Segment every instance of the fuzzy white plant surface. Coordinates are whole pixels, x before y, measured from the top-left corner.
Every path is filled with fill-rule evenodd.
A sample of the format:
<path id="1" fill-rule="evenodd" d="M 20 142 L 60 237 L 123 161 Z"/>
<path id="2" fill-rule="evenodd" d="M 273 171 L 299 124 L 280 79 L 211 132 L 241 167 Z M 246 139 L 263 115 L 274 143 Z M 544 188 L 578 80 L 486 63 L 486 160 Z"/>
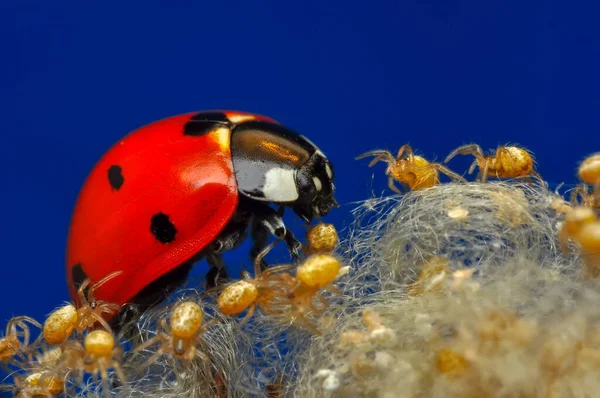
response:
<path id="1" fill-rule="evenodd" d="M 313 338 L 298 359 L 299 376 L 289 388 L 289 395 L 300 397 L 592 397 L 600 391 L 600 292 L 596 281 L 584 281 L 582 266 L 576 253 L 564 255 L 560 250 L 556 233 L 562 216 L 553 209 L 554 197 L 545 187 L 528 184 L 489 182 L 485 184 L 446 184 L 406 194 L 401 199 L 369 200 L 363 206 L 343 251 L 354 270 L 344 284 L 351 310 L 341 309 L 330 332 Z M 379 288 L 371 294 L 360 295 L 364 285 Z"/>
<path id="2" fill-rule="evenodd" d="M 595 397 L 600 389 L 600 290 L 594 281 L 584 281 L 581 261 L 576 250 L 566 254 L 561 251 L 557 236 L 562 215 L 555 210 L 555 195 L 539 185 L 511 182 L 483 183 L 450 183 L 393 197 L 373 198 L 360 204 L 354 211 L 355 220 L 345 232 L 345 237 L 334 253 L 351 270 L 334 283 L 344 294 L 325 294 L 329 305 L 323 315 L 313 319 L 321 332 L 320 336 L 298 326 L 292 317 L 270 316 L 258 309 L 250 321 L 240 328 L 236 319 L 219 315 L 214 299 L 196 290 L 185 290 L 176 296 L 176 301 L 191 300 L 202 304 L 207 323 L 215 316 L 219 321 L 201 335 L 207 344 L 198 348 L 212 360 L 208 369 L 200 357 L 187 367 L 165 354 L 148 369 L 136 370 L 157 349 L 155 345 L 139 355 L 126 354 L 123 363 L 128 382 L 113 387 L 115 395 L 126 397 L 384 397 Z M 132 325 L 138 342 L 153 337 L 159 319 L 167 319 L 174 303 L 153 308 Z M 98 386 L 91 384 L 82 391 L 91 397 L 99 393 Z"/>
<path id="3" fill-rule="evenodd" d="M 191 289 L 179 292 L 174 301 L 164 306 L 159 306 L 148 311 L 132 326 L 137 329 L 133 345 L 138 344 L 155 336 L 158 322 L 163 319 L 167 321 L 174 306 L 183 301 L 197 302 L 204 310 L 204 324 L 216 320 L 200 337 L 205 341 L 198 344 L 197 349 L 210 360 L 208 362 L 199 357 L 188 363 L 174 359 L 168 354 L 163 355 L 149 367 L 144 366 L 150 356 L 155 353 L 160 345 L 153 345 L 143 352 L 134 354 L 130 350 L 125 357 L 126 371 L 128 382 L 114 389 L 118 397 L 245 397 L 258 392 L 253 384 L 252 375 L 252 363 L 255 357 L 252 348 L 253 343 L 249 340 L 248 335 L 239 332 L 233 320 L 222 316 L 215 307 L 201 295 L 201 291 Z"/>

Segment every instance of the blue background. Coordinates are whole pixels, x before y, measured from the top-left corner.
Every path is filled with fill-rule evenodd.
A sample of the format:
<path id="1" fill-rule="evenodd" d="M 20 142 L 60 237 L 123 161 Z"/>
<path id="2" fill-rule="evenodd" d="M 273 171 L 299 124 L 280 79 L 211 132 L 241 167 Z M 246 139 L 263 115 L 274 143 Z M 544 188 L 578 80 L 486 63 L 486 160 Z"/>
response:
<path id="1" fill-rule="evenodd" d="M 440 161 L 458 145 L 476 141 L 486 150 L 508 142 L 521 144 L 535 152 L 541 175 L 552 182 L 575 183 L 576 164 L 585 156 L 600 149 L 600 78 L 598 9 L 576 2 L 565 5 L 561 2 L 414 1 L 326 2 L 321 1 L 273 2 L 142 1 L 105 2 L 103 7 L 91 7 L 92 2 L 3 0 L 0 7 L 0 97 L 1 131 L 0 160 L 3 173 L 0 191 L 2 262 L 0 293 L 0 321 L 24 313 L 40 319 L 68 298 L 64 276 L 64 252 L 70 214 L 83 180 L 101 155 L 124 134 L 151 121 L 183 112 L 223 108 L 251 111 L 271 116 L 312 138 L 333 161 L 337 173 L 338 201 L 344 205 L 327 219 L 344 222 L 354 202 L 382 192 L 386 186 L 383 164 L 371 170 L 353 157 L 372 148 L 396 149 L 410 142 L 421 154 Z M 233 254 L 228 263 L 239 264 L 247 257 L 246 247 Z M 462 173 L 471 159 L 455 160 L 450 167 Z M 298 234 L 303 234 L 300 222 L 292 222 Z"/>

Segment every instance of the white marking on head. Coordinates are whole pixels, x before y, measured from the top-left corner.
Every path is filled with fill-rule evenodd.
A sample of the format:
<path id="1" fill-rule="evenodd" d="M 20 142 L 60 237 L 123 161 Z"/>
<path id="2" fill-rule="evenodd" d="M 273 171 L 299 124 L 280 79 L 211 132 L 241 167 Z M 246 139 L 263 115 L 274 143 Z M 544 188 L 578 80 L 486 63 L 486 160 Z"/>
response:
<path id="1" fill-rule="evenodd" d="M 321 191 L 322 189 L 322 184 L 319 178 L 317 177 L 313 177 L 313 181 L 315 185 L 317 191 Z"/>
<path id="2" fill-rule="evenodd" d="M 330 179 L 332 179 L 333 175 L 333 173 L 331 169 L 331 168 L 327 162 L 325 165 L 325 169 L 327 174 Z"/>
<path id="3" fill-rule="evenodd" d="M 289 202 L 297 200 L 299 196 L 296 184 L 296 171 L 294 170 L 279 168 L 272 168 L 265 173 L 265 183 L 262 189 L 266 199 L 275 202 Z"/>

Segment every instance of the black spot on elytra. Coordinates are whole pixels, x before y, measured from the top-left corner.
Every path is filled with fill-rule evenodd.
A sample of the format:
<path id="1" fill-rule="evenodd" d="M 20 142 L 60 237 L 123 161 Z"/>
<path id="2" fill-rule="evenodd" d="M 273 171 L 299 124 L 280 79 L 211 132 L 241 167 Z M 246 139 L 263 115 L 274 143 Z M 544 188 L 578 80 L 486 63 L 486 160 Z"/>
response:
<path id="1" fill-rule="evenodd" d="M 121 188 L 124 182 L 124 178 L 122 174 L 122 169 L 121 167 L 117 165 L 112 165 L 108 170 L 108 179 L 110 184 L 113 189 L 118 190 Z"/>
<path id="2" fill-rule="evenodd" d="M 71 269 L 71 273 L 73 282 L 75 289 L 79 289 L 79 288 L 88 277 L 86 273 L 84 271 L 81 264 L 77 262 Z"/>
<path id="3" fill-rule="evenodd" d="M 169 220 L 169 216 L 161 212 L 160 212 L 152 216 L 150 230 L 155 235 L 156 239 L 162 243 L 168 243 L 172 242 L 175 238 L 176 233 L 178 232 L 173 223 Z"/>
<path id="4" fill-rule="evenodd" d="M 220 127 L 232 126 L 231 122 L 224 113 L 216 112 L 201 112 L 191 117 L 189 121 L 184 125 L 183 134 L 191 136 L 201 136 L 209 133 Z"/>

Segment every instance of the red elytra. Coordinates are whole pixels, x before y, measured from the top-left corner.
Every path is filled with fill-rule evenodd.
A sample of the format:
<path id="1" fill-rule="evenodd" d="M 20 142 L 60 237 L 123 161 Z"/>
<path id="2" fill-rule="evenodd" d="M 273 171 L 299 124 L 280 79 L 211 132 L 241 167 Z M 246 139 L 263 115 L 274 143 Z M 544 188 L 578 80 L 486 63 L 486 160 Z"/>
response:
<path id="1" fill-rule="evenodd" d="M 118 270 L 124 271 L 94 291 L 95 299 L 124 305 L 149 284 L 195 255 L 213 240 L 232 217 L 239 199 L 230 151 L 230 129 L 224 127 L 215 129 L 199 136 L 182 134 L 185 125 L 198 111 L 164 119 L 135 130 L 117 143 L 100 159 L 86 180 L 75 205 L 68 237 L 66 266 L 68 286 L 73 300 L 78 303 L 77 286 L 85 276 L 93 283 Z M 261 120 L 277 123 L 269 118 L 244 112 L 214 111 L 226 115 L 229 120 Z"/>

